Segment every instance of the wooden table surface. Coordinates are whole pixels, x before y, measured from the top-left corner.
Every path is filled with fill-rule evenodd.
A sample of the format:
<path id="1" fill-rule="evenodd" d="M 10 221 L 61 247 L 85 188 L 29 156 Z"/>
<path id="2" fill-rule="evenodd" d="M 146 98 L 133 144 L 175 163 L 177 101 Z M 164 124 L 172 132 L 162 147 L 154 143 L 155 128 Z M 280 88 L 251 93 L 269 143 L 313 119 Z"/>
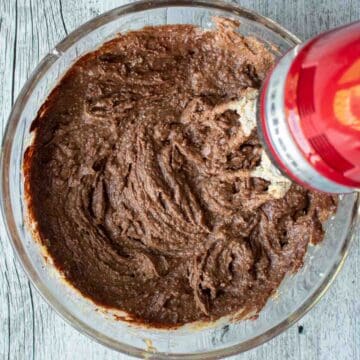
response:
<path id="1" fill-rule="evenodd" d="M 0 222 L 0 359 L 86 360 L 97 359 L 126 359 L 126 357 L 102 346 L 79 333 L 61 319 L 43 300 L 27 279 L 21 267 L 14 257 L 9 241 Z M 70 32 L 89 19 L 105 11 L 128 2 L 120 0 L 0 0 L 0 139 L 1 139 L 13 102 L 30 73 L 45 54 Z M 243 359 L 264 359 L 268 360 L 297 359 L 309 360 L 316 359 L 331 360 L 360 359 L 360 244 L 359 237 L 357 235 L 345 265 L 335 282 L 319 304 L 294 326 L 287 331 L 266 344 L 234 358 Z M 304 40 L 322 31 L 342 24 L 360 19 L 360 0 L 236 0 L 238 4 L 255 10 L 275 20 Z"/>

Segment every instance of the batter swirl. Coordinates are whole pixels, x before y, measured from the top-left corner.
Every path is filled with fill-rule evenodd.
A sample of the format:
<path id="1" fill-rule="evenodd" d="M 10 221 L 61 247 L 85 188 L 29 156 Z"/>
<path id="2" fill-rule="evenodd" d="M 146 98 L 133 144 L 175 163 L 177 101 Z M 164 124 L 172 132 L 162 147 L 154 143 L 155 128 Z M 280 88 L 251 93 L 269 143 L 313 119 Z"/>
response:
<path id="1" fill-rule="evenodd" d="M 254 97 L 265 75 L 273 63 L 273 56 L 256 40 L 238 35 L 231 21 L 219 20 L 218 29 L 205 32 L 191 25 L 152 27 L 122 35 L 83 57 L 74 64 L 51 94 L 33 124 L 36 139 L 25 155 L 25 172 L 28 201 L 33 220 L 37 223 L 39 238 L 67 280 L 83 294 L 99 304 L 125 311 L 138 321 L 154 325 L 173 326 L 202 319 L 207 320 L 241 311 L 244 316 L 259 312 L 286 274 L 300 267 L 309 242 L 319 242 L 323 236 L 322 224 L 335 209 L 336 199 L 327 195 L 307 191 L 299 186 L 284 182 L 285 189 L 280 198 L 269 191 L 273 184 L 263 178 L 254 176 L 262 160 L 262 148 L 255 129 L 245 127 L 240 111 L 234 110 L 234 104 L 242 99 Z"/>

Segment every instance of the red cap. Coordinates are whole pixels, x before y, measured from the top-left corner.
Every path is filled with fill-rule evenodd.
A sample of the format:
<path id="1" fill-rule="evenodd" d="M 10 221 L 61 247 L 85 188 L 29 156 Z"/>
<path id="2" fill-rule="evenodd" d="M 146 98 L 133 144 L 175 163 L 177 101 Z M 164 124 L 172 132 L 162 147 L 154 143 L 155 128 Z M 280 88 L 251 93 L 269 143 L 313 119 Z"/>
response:
<path id="1" fill-rule="evenodd" d="M 360 188 L 360 21 L 338 29 L 322 34 L 309 42 L 302 48 L 292 63 L 285 82 L 285 113 L 292 136 L 306 159 L 321 175 L 339 184 L 351 187 Z"/>

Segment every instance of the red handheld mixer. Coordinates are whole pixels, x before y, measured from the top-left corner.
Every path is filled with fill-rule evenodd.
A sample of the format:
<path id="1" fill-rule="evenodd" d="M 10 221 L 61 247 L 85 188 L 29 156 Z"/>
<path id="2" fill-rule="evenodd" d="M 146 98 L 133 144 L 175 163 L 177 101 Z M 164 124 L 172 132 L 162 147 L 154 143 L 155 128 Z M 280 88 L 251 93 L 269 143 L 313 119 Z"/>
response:
<path id="1" fill-rule="evenodd" d="M 360 21 L 322 34 L 301 45 L 297 46 L 282 57 L 267 78 L 262 89 L 258 106 L 258 129 L 269 156 L 277 167 L 291 179 L 310 188 L 332 193 L 345 193 L 360 189 Z"/>

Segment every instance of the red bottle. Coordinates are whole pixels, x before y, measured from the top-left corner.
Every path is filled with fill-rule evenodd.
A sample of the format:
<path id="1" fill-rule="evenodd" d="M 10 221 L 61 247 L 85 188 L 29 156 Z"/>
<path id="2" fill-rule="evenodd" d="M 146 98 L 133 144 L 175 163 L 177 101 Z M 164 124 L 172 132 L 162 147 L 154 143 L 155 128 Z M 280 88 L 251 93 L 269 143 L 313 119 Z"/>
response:
<path id="1" fill-rule="evenodd" d="M 339 193 L 351 192 L 360 188 L 360 21 L 322 34 L 304 44 L 297 46 L 282 57 L 269 75 L 264 84 L 260 98 L 258 112 L 258 128 L 268 154 L 280 170 L 293 180 L 308 187 L 326 192 Z"/>

